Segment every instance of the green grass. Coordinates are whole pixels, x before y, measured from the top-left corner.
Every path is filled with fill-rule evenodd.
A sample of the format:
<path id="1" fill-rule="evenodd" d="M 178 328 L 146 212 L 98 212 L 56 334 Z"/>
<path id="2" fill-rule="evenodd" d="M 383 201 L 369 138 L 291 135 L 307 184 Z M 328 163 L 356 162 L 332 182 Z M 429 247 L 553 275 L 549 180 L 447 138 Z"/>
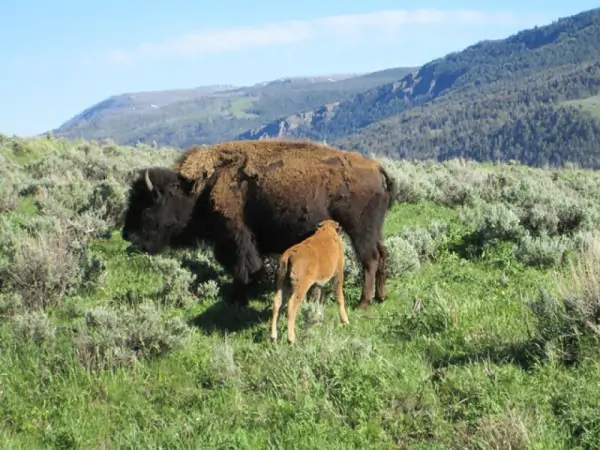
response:
<path id="1" fill-rule="evenodd" d="M 322 325 L 308 329 L 299 322 L 300 345 L 290 349 L 282 342 L 272 345 L 267 342 L 268 320 L 226 337 L 198 332 L 191 343 L 182 351 L 157 362 L 114 373 L 88 374 L 67 361 L 68 372 L 40 380 L 36 375 L 41 359 L 36 349 L 29 350 L 19 366 L 17 352 L 3 354 L 3 366 L 15 368 L 4 379 L 6 415 L 21 419 L 6 429 L 7 445 L 57 444 L 61 440 L 73 441 L 85 449 L 103 441 L 110 446 L 186 446 L 253 448 L 270 443 L 278 447 L 327 448 L 342 444 L 349 447 L 392 446 L 409 432 L 417 442 L 433 432 L 438 443 L 453 443 L 453 423 L 475 424 L 484 419 L 504 422 L 503 403 L 510 404 L 513 410 L 526 412 L 532 399 L 536 406 L 530 424 L 533 432 L 552 399 L 540 403 L 539 387 L 548 382 L 546 373 L 526 375 L 516 364 L 500 360 L 504 348 L 527 340 L 525 298 L 533 296 L 545 277 L 534 270 L 492 268 L 488 263 L 472 264 L 448 255 L 437 264 L 424 266 L 412 280 L 390 282 L 390 301 L 363 312 L 351 311 L 351 326 L 339 327 L 334 303 L 328 303 Z M 113 243 L 109 256 L 109 275 L 106 288 L 95 297 L 100 301 L 129 289 L 147 294 L 160 275 L 120 255 L 118 245 Z M 434 381 L 434 370 L 428 358 L 461 360 L 446 367 L 445 381 Z M 420 320 L 409 313 L 413 296 L 421 297 L 425 319 Z M 199 316 L 215 305 L 210 304 L 191 310 L 187 320 Z M 270 304 L 255 300 L 252 306 L 268 312 Z M 355 291 L 347 301 L 355 305 L 358 299 Z M 551 422 L 545 425 L 560 435 L 558 427 Z M 444 311 L 442 322 L 433 320 L 439 311 Z M 475 360 L 471 365 L 461 359 L 471 356 Z M 477 355 L 487 348 L 492 356 Z M 321 357 L 329 362 L 329 367 L 322 367 Z M 400 210 L 390 218 L 400 220 Z M 30 432 L 40 440 L 30 442 Z M 216 368 L 210 360 L 217 357 Z"/>
<path id="2" fill-rule="evenodd" d="M 600 439 L 600 366 L 596 341 L 583 332 L 576 363 L 567 361 L 557 345 L 560 329 L 544 336 L 540 318 L 527 303 L 539 298 L 541 289 L 556 293 L 555 273 L 569 273 L 567 264 L 551 269 L 526 266 L 514 256 L 515 242 L 489 242 L 481 257 L 461 257 L 460 248 L 478 227 L 463 218 L 463 205 L 446 206 L 439 191 L 412 204 L 396 204 L 386 217 L 385 237 L 397 236 L 409 229 L 423 230 L 435 223 L 448 223 L 447 233 L 435 238 L 436 251 L 413 272 L 388 280 L 388 301 L 362 310 L 353 309 L 359 301 L 360 287 L 347 281 L 345 289 L 350 325 L 340 326 L 336 306 L 329 292 L 324 308 L 305 300 L 296 323 L 297 344 L 291 347 L 285 340 L 285 309 L 279 323 L 279 342 L 269 342 L 272 289 L 251 301 L 251 312 L 240 313 L 208 295 L 189 295 L 182 255 L 175 252 L 155 257 L 128 253 L 118 229 L 84 241 L 92 256 L 103 263 L 103 275 L 89 288 L 68 293 L 45 309 L 50 326 L 30 310 L 12 312 L 5 301 L 12 293 L 1 277 L 28 267 L 28 262 L 5 264 L 0 250 L 0 448 L 300 448 L 539 449 L 594 448 Z M 551 172 L 498 165 L 494 169 L 538 184 L 535 200 L 547 209 L 546 197 L 558 201 L 553 187 L 576 203 L 595 198 L 597 181 L 593 172 L 566 172 L 555 182 L 575 184 L 580 191 L 551 184 Z M 83 218 L 38 199 L 39 206 L 28 193 L 4 218 L 20 225 L 54 211 L 64 225 Z M 170 158 L 146 149 L 137 153 L 140 160 L 131 161 L 132 148 L 95 147 L 92 166 L 103 168 L 119 163 L 135 167 Z M 150 343 L 168 347 L 177 335 L 173 328 L 160 328 L 143 306 L 154 305 L 158 319 L 181 318 L 191 334 L 178 345 L 153 356 L 151 348 L 138 348 L 127 354 L 138 337 L 151 335 Z M 440 164 L 428 169 L 405 165 L 403 170 L 414 180 L 447 180 L 453 173 Z M 84 346 L 87 338 L 121 352 L 98 356 L 109 366 L 101 369 L 85 366 L 97 356 Z M 72 151 L 48 160 L 49 164 L 88 168 L 87 161 Z M 463 181 L 485 193 L 478 170 L 490 169 L 473 165 L 462 168 Z M 20 176 L 24 185 L 33 178 L 24 168 Z M 7 235 L 8 242 L 23 242 L 23 237 Z M 102 177 L 72 183 L 102 183 Z M 52 178 L 42 178 L 53 196 Z M 213 277 L 220 283 L 226 279 L 219 270 Z M 110 175 L 123 184 L 121 171 Z M 466 204 L 465 211 L 482 207 Z M 100 321 L 99 329 L 89 324 Z"/>
<path id="3" fill-rule="evenodd" d="M 384 236 L 390 236 L 399 233 L 404 227 L 411 226 L 426 227 L 430 224 L 436 221 L 444 221 L 450 223 L 455 222 L 457 218 L 457 214 L 454 209 L 440 205 L 430 201 L 424 201 L 418 204 L 394 204 L 389 215 L 388 215 L 384 229 Z"/>
<path id="4" fill-rule="evenodd" d="M 581 107 L 585 111 L 590 113 L 596 118 L 600 118 L 600 95 L 597 95 L 581 99 L 566 101 L 563 104 L 571 106 Z"/>
<path id="5" fill-rule="evenodd" d="M 299 345 L 292 349 L 284 342 L 268 343 L 268 318 L 250 327 L 224 335 L 199 329 L 187 347 L 163 359 L 119 371 L 88 374 L 66 355 L 60 357 L 60 369 L 48 367 L 44 352 L 38 348 L 16 349 L 7 344 L 1 357 L 4 412 L 0 413 L 5 425 L 0 442 L 4 446 L 33 447 L 71 442 L 84 449 L 103 444 L 110 448 L 135 447 L 254 448 L 270 445 L 280 448 L 337 448 L 394 447 L 401 441 L 437 444 L 439 449 L 456 442 L 456 433 L 467 433 L 469 427 L 488 421 L 513 433 L 505 408 L 522 417 L 530 433 L 542 435 L 536 442 L 550 449 L 567 435 L 551 415 L 552 402 L 566 391 L 555 390 L 573 376 L 557 368 L 526 373 L 506 350 L 528 341 L 528 313 L 524 303 L 547 279 L 536 270 L 463 261 L 448 253 L 438 263 L 424 266 L 412 279 L 390 281 L 388 302 L 362 311 L 350 310 L 351 325 L 339 326 L 335 304 L 329 300 L 322 323 L 308 328 L 302 319 L 298 324 Z M 108 285 L 94 295 L 94 303 L 101 303 L 130 289 L 150 296 L 161 274 L 120 254 L 120 242 L 102 244 L 109 262 Z M 191 308 L 185 319 L 194 320 L 216 306 L 211 302 Z M 422 315 L 410 313 L 413 297 L 422 299 Z M 255 309 L 268 313 L 271 307 L 268 300 L 251 302 Z M 359 293 L 356 288 L 347 293 L 348 303 L 355 306 Z M 595 364 L 588 369 L 593 381 L 600 381 L 600 372 Z M 398 208 L 388 222 L 402 221 L 402 208 Z M 451 360 L 444 369 L 434 369 L 435 361 Z M 223 319 L 229 327 L 236 321 Z M 234 314 L 224 309 L 221 314 Z"/>
<path id="6" fill-rule="evenodd" d="M 258 99 L 255 97 L 244 97 L 242 98 L 238 98 L 231 101 L 230 111 L 232 115 L 236 118 L 257 117 L 255 114 L 251 114 L 246 111 L 255 104 Z"/>

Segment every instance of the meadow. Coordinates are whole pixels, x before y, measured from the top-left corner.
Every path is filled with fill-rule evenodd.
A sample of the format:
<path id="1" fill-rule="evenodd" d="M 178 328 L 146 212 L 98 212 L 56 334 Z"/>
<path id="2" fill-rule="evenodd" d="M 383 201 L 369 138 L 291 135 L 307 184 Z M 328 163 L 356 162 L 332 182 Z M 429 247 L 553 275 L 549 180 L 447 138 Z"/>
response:
<path id="1" fill-rule="evenodd" d="M 570 166 L 559 169 L 526 167 L 516 163 L 482 164 L 457 159 L 441 163 L 382 160 L 400 183 L 399 202 L 389 213 L 384 227 L 390 256 L 387 301 L 359 311 L 359 270 L 347 244 L 345 292 L 350 325 L 341 326 L 330 288 L 325 290 L 325 305 L 305 300 L 298 315 L 295 346 L 285 342 L 285 320 L 280 321 L 278 342 L 269 342 L 273 276 L 264 279 L 264 293 L 253 300 L 249 311 L 239 312 L 221 301 L 230 279 L 215 262 L 209 248 L 151 256 L 129 252 L 119 233 L 129 182 L 137 169 L 154 165 L 169 166 L 180 150 L 142 145 L 127 148 L 110 142 L 62 141 L 51 136 L 24 139 L 0 137 L 0 445 L 2 449 L 224 448 L 564 449 L 596 448 L 600 439 L 600 224 L 600 173 Z"/>

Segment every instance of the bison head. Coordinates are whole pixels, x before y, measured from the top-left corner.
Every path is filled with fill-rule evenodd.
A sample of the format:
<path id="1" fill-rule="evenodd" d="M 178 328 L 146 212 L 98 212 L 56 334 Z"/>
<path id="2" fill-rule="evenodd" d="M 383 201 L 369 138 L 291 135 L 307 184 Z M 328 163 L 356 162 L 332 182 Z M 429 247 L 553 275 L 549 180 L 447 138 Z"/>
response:
<path id="1" fill-rule="evenodd" d="M 123 239 L 131 242 L 134 248 L 152 254 L 156 253 L 180 239 L 191 219 L 195 204 L 195 196 L 190 193 L 194 182 L 184 178 L 174 171 L 163 168 L 152 168 L 141 171 L 138 177 L 131 185 L 122 234 Z"/>

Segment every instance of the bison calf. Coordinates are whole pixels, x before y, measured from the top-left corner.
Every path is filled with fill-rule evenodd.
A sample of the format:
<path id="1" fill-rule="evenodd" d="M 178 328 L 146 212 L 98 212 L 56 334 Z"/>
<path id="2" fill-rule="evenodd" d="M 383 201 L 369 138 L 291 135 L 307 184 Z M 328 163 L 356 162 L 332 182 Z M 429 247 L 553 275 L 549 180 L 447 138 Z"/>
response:
<path id="1" fill-rule="evenodd" d="M 335 276 L 335 294 L 339 309 L 341 323 L 349 324 L 344 302 L 343 285 L 344 256 L 342 240 L 340 235 L 341 227 L 336 221 L 328 219 L 320 222 L 315 233 L 303 241 L 287 249 L 280 258 L 277 280 L 277 290 L 274 298 L 271 334 L 271 339 L 277 340 L 277 322 L 279 311 L 284 299 L 288 300 L 287 313 L 288 341 L 291 343 L 295 342 L 295 318 L 302 301 L 310 287 L 316 284 L 322 287 Z"/>

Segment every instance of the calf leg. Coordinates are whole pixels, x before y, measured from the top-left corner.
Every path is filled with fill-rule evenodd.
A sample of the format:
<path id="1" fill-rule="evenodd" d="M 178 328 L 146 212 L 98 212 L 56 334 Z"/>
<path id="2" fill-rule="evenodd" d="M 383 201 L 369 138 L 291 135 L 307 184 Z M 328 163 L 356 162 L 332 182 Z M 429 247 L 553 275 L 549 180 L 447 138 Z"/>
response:
<path id="1" fill-rule="evenodd" d="M 306 294 L 312 283 L 307 281 L 301 280 L 294 286 L 294 290 L 288 301 L 287 312 L 287 328 L 288 342 L 293 343 L 296 341 L 295 332 L 295 322 L 297 313 L 302 301 L 306 295 Z"/>
<path id="2" fill-rule="evenodd" d="M 279 286 L 273 300 L 273 308 L 272 317 L 271 332 L 270 336 L 272 340 L 276 340 L 278 336 L 277 327 L 277 323 L 279 314 L 283 301 L 283 297 L 285 297 L 285 300 L 288 301 L 289 293 L 289 289 L 285 289 L 285 286 Z"/>

